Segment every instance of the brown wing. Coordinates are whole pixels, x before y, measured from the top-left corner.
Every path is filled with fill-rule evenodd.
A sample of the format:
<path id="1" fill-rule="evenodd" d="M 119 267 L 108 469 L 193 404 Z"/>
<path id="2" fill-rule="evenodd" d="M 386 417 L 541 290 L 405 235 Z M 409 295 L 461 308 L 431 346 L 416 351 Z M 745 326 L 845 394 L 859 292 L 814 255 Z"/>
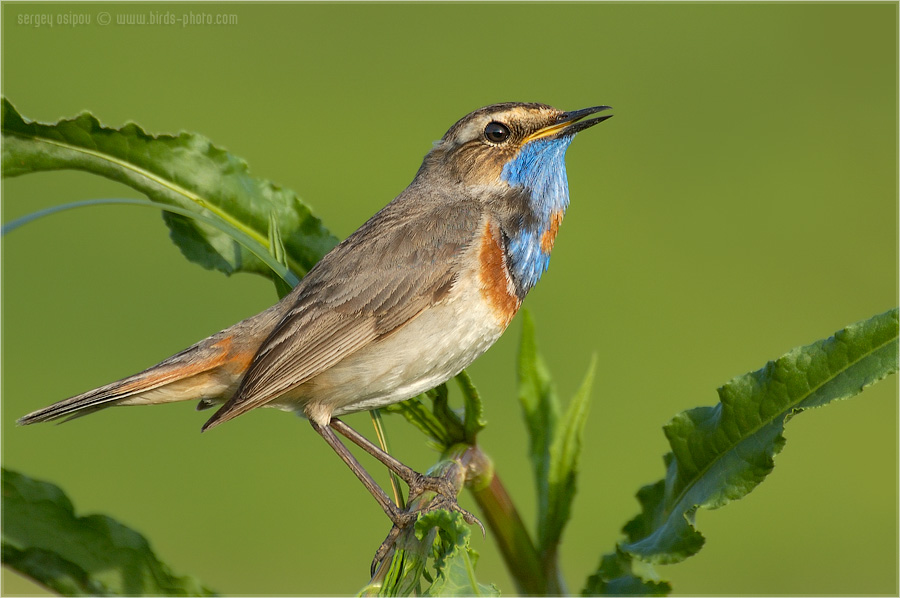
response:
<path id="1" fill-rule="evenodd" d="M 388 334 L 443 298 L 451 288 L 459 265 L 458 258 L 476 239 L 482 216 L 477 202 L 454 201 L 452 205 L 403 193 L 323 258 L 284 300 L 293 305 L 261 347 L 236 393 L 205 425 L 207 429 L 270 401 L 297 387 L 378 338 Z"/>

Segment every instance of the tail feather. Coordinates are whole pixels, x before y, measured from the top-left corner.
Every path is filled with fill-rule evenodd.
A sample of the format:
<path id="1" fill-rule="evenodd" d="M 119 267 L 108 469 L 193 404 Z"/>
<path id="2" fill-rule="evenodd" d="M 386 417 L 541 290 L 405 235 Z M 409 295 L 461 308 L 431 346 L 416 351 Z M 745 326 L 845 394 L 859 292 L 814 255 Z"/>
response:
<path id="1" fill-rule="evenodd" d="M 17 423 L 23 425 L 58 420 L 66 421 L 116 405 L 154 404 L 190 400 L 200 400 L 202 407 L 225 401 L 233 395 L 260 345 L 280 316 L 277 304 L 272 308 L 205 339 L 156 365 L 139 373 L 61 401 L 21 417 Z"/>
<path id="2" fill-rule="evenodd" d="M 211 342 L 215 337 L 210 338 L 142 372 L 64 400 L 24 416 L 17 421 L 21 425 L 64 419 L 68 420 L 116 405 L 151 404 L 196 399 L 215 398 L 227 393 L 240 379 L 241 372 L 229 367 L 228 353 L 220 343 Z"/>
<path id="3" fill-rule="evenodd" d="M 113 405 L 118 401 L 134 394 L 123 391 L 123 387 L 129 382 L 141 375 L 146 374 L 149 370 L 139 374 L 61 401 L 44 408 L 25 415 L 17 420 L 18 425 L 26 425 L 62 419 L 66 421 L 95 412 Z"/>

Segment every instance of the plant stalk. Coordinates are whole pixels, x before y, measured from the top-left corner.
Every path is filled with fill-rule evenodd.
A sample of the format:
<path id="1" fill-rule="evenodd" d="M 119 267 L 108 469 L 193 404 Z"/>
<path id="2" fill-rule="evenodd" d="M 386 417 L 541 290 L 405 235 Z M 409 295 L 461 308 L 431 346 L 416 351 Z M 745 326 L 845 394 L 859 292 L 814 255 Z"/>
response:
<path id="1" fill-rule="evenodd" d="M 565 589 L 555 564 L 548 568 L 543 562 L 526 527 L 502 482 L 494 470 L 490 458 L 475 445 L 468 447 L 463 461 L 467 466 L 467 483 L 484 517 L 484 523 L 489 527 L 495 538 L 505 563 L 516 585 L 517 593 L 521 595 L 565 595 Z"/>

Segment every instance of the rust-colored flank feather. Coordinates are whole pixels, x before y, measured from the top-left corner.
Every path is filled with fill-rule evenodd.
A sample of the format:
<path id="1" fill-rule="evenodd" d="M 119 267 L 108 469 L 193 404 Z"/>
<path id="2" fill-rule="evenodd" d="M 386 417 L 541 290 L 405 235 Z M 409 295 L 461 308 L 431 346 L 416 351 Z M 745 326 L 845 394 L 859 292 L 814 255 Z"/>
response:
<path id="1" fill-rule="evenodd" d="M 498 238 L 500 233 L 488 222 L 483 233 L 479 254 L 481 290 L 481 294 L 494 313 L 501 326 L 505 328 L 515 315 L 521 303 L 516 293 L 506 265 L 505 254 Z"/>
<path id="2" fill-rule="evenodd" d="M 563 212 L 558 210 L 552 213 L 551 218 L 550 227 L 542 234 L 540 243 L 542 251 L 546 254 L 550 254 L 555 242 L 558 231 L 563 218 Z"/>

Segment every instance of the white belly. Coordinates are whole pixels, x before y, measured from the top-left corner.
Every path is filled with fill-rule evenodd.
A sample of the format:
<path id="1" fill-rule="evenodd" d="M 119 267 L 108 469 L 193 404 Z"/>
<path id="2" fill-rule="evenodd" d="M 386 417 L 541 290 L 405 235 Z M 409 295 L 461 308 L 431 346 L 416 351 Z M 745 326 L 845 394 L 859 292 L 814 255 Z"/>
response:
<path id="1" fill-rule="evenodd" d="M 294 409 L 301 408 L 309 418 L 325 426 L 332 416 L 372 409 L 407 399 L 428 390 L 453 377 L 488 349 L 499 337 L 505 328 L 484 301 L 478 288 L 473 284 L 466 285 L 458 283 L 446 301 L 427 310 L 392 334 L 358 351 L 290 393 L 291 399 L 275 401 L 283 408 Z"/>

